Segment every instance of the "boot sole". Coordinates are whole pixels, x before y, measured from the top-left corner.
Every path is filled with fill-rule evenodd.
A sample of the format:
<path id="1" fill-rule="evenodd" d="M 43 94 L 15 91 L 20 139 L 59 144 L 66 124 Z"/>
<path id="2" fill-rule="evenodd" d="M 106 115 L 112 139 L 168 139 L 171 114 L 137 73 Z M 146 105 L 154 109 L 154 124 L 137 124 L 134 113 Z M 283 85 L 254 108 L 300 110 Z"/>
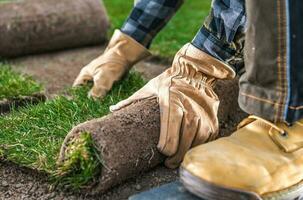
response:
<path id="1" fill-rule="evenodd" d="M 298 184 L 292 187 L 278 192 L 272 193 L 267 194 L 263 196 L 259 196 L 258 194 L 251 192 L 238 189 L 230 188 L 218 185 L 208 182 L 193 175 L 184 168 L 180 167 L 180 179 L 186 189 L 192 193 L 204 199 L 211 200 L 269 200 L 293 200 L 299 198 L 303 193 L 303 183 Z"/>

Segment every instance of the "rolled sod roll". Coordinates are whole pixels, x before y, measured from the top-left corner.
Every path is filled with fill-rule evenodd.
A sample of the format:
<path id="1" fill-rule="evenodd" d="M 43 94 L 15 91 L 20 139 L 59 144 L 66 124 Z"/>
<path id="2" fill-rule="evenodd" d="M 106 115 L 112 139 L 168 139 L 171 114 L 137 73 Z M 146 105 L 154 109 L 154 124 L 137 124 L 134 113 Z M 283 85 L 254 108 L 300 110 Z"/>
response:
<path id="1" fill-rule="evenodd" d="M 86 192 L 92 194 L 97 194 L 105 192 L 108 189 L 130 178 L 138 175 L 143 172 L 151 169 L 164 161 L 164 156 L 157 151 L 157 145 L 160 133 L 160 113 L 159 106 L 156 99 L 146 99 L 132 104 L 118 111 L 101 118 L 92 120 L 78 125 L 72 129 L 65 139 L 60 152 L 59 161 L 59 165 L 69 162 L 69 154 L 81 145 L 74 145 L 74 141 L 84 133 L 90 133 L 95 144 L 101 164 L 98 168 L 102 168 L 94 180 L 95 184 L 90 184 L 86 188 Z M 216 90 L 222 102 L 219 113 L 221 120 L 226 120 L 230 117 L 229 113 L 234 113 L 238 110 L 237 99 L 238 89 L 236 80 L 227 82 L 218 82 Z"/>
<path id="2" fill-rule="evenodd" d="M 236 115 L 238 118 L 242 118 L 247 116 L 240 108 L 238 104 L 238 100 L 239 88 L 238 84 L 240 79 L 236 78 L 232 80 L 218 80 L 215 86 L 214 90 L 218 96 L 220 100 L 220 103 L 218 113 L 218 117 L 220 122 L 226 122 L 231 119 L 234 119 Z"/>
<path id="3" fill-rule="evenodd" d="M 10 3 L 0 3 L 0 57 L 14 57 L 24 55 L 77 47 L 102 43 L 105 40 L 109 24 L 106 11 L 100 0 L 25 0 L 21 1 L 13 1 Z"/>
<path id="4" fill-rule="evenodd" d="M 96 180 L 96 184 L 92 187 L 86 187 L 86 192 L 94 195 L 95 194 L 101 193 L 129 178 L 137 175 L 158 165 L 164 161 L 164 156 L 156 150 L 160 131 L 160 113 L 158 104 L 156 99 L 152 99 L 150 100 L 144 100 L 133 104 L 125 108 L 99 119 L 94 119 L 90 121 L 80 124 L 72 129 L 65 139 L 60 152 L 59 165 L 66 161 L 67 157 L 66 153 L 70 147 L 70 142 L 74 139 L 78 137 L 83 133 L 89 133 L 92 137 L 100 155 L 98 156 L 102 162 L 101 168 L 99 176 Z"/>

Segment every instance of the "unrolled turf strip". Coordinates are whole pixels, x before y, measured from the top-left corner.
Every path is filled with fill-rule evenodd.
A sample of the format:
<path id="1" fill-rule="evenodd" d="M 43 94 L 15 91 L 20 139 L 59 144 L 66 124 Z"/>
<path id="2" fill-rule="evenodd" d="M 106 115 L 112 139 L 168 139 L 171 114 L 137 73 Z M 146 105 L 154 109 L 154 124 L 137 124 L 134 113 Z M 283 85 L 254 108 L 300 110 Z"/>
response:
<path id="1" fill-rule="evenodd" d="M 76 125 L 91 119 L 102 117 L 108 113 L 108 107 L 127 97 L 141 87 L 142 87 L 145 81 L 136 73 L 130 73 L 124 80 L 116 84 L 108 95 L 103 100 L 95 100 L 87 97 L 88 87 L 82 87 L 68 90 L 63 93 L 66 95 L 59 95 L 45 102 L 41 102 L 36 105 L 29 105 L 23 108 L 17 110 L 13 109 L 9 114 L 0 117 L 0 160 L 4 160 L 12 162 L 22 166 L 45 172 L 52 176 L 57 174 L 57 167 L 56 162 L 59 151 L 66 134 Z M 55 183 L 69 185 L 75 188 L 81 187 L 88 183 L 94 175 L 93 171 L 88 171 L 90 168 L 80 166 L 81 170 L 73 169 L 73 173 L 66 177 L 60 177 L 54 179 Z M 89 137 L 84 141 L 90 145 Z"/>
<path id="2" fill-rule="evenodd" d="M 2 3 L 0 5 L 0 57 L 5 58 L 19 56 L 27 54 L 40 53 L 62 49 L 85 46 L 88 45 L 99 44 L 105 40 L 109 24 L 105 9 L 100 0 L 23 0 L 21 1 L 14 1 Z"/>

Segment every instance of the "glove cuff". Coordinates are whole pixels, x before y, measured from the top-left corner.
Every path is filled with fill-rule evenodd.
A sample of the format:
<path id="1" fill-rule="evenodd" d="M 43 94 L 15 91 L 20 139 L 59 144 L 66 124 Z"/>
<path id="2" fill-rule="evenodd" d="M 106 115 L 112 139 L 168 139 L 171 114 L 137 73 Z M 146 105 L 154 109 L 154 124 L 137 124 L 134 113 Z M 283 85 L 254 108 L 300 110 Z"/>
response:
<path id="1" fill-rule="evenodd" d="M 175 60 L 180 60 L 180 58 L 184 58 L 187 65 L 189 64 L 195 68 L 196 70 L 209 76 L 212 77 L 219 79 L 233 79 L 236 75 L 235 71 L 229 66 L 223 62 L 213 57 L 197 48 L 188 42 L 187 44 L 183 46 L 175 56 Z"/>
<path id="2" fill-rule="evenodd" d="M 127 62 L 128 66 L 131 66 L 144 59 L 151 55 L 151 53 L 146 48 L 131 37 L 117 29 L 116 29 L 105 51 L 106 52 L 112 50 L 114 51 Z"/>

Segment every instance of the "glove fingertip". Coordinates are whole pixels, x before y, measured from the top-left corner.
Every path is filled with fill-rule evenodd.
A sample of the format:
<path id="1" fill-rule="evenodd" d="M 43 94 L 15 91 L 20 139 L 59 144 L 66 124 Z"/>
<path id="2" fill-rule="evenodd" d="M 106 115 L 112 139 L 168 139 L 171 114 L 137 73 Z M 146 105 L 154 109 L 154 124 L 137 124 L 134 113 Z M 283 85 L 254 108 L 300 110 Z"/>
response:
<path id="1" fill-rule="evenodd" d="M 110 112 L 114 112 L 120 109 L 117 107 L 116 106 L 116 105 L 113 105 L 109 107 Z"/>
<path id="2" fill-rule="evenodd" d="M 89 91 L 87 96 L 89 97 L 87 98 L 90 98 L 94 100 L 98 100 L 99 99 L 103 97 L 100 95 L 98 95 L 94 93 L 91 92 L 93 91 Z"/>
<path id="3" fill-rule="evenodd" d="M 130 104 L 129 103 L 124 101 L 122 101 L 114 105 L 110 106 L 111 113 L 112 112 L 117 111 L 126 106 Z"/>
<path id="4" fill-rule="evenodd" d="M 73 83 L 72 87 L 78 87 L 82 85 L 82 84 L 76 82 L 74 83 Z"/>
<path id="5" fill-rule="evenodd" d="M 85 82 L 87 82 L 83 79 L 81 79 L 77 78 L 73 83 L 73 87 L 82 86 L 80 85 L 85 85 Z"/>

